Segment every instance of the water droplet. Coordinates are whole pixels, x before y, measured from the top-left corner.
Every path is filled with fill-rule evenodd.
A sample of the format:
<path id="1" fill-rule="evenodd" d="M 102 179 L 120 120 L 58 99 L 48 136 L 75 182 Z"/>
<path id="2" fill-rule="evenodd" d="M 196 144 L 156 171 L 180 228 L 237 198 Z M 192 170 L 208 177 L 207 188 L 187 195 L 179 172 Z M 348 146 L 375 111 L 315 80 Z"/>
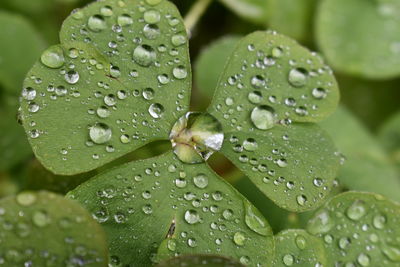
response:
<path id="1" fill-rule="evenodd" d="M 243 148 L 248 151 L 253 151 L 257 150 L 258 146 L 258 145 L 255 139 L 251 138 L 247 138 L 249 139 L 244 140 L 243 144 Z"/>
<path id="2" fill-rule="evenodd" d="M 147 215 L 151 214 L 153 212 L 152 207 L 150 204 L 147 204 L 142 207 L 142 211 Z"/>
<path id="3" fill-rule="evenodd" d="M 276 58 L 280 58 L 283 54 L 283 49 L 279 47 L 274 47 L 272 50 L 272 56 Z"/>
<path id="4" fill-rule="evenodd" d="M 274 109 L 268 106 L 264 105 L 256 107 L 252 110 L 250 117 L 255 127 L 261 130 L 266 130 L 272 128 L 274 125 L 275 117 L 275 113 Z"/>
<path id="5" fill-rule="evenodd" d="M 256 104 L 260 103 L 262 100 L 262 93 L 258 91 L 253 91 L 248 94 L 248 99 L 251 103 Z"/>
<path id="6" fill-rule="evenodd" d="M 130 15 L 126 14 L 121 14 L 123 15 L 118 16 L 117 21 L 118 25 L 122 26 L 122 27 L 131 25 L 132 23 L 133 25 L 133 20 Z"/>
<path id="7" fill-rule="evenodd" d="M 339 247 L 342 249 L 346 249 L 347 247 L 350 243 L 351 242 L 350 239 L 346 237 L 343 237 L 339 239 Z"/>
<path id="8" fill-rule="evenodd" d="M 138 64 L 142 66 L 147 67 L 154 63 L 156 59 L 156 53 L 154 49 L 151 46 L 147 45 L 141 45 L 137 47 L 136 47 L 133 53 L 133 60 Z"/>
<path id="9" fill-rule="evenodd" d="M 348 209 L 347 208 L 346 214 L 351 220 L 355 220 L 356 221 L 362 218 L 366 213 L 366 208 L 363 202 L 358 200 L 357 200 L 355 201 L 354 201 Z"/>
<path id="10" fill-rule="evenodd" d="M 109 17 L 113 15 L 113 12 L 112 7 L 108 6 L 103 6 L 100 10 L 101 15 L 106 16 L 104 17 Z"/>
<path id="11" fill-rule="evenodd" d="M 222 215 L 225 220 L 229 220 L 232 219 L 233 215 L 233 210 L 229 209 L 227 209 L 223 211 Z"/>
<path id="12" fill-rule="evenodd" d="M 148 88 L 144 89 L 142 94 L 144 98 L 144 99 L 149 100 L 153 99 L 154 97 L 154 90 L 151 88 Z"/>
<path id="13" fill-rule="evenodd" d="M 305 237 L 301 235 L 298 235 L 297 237 L 296 235 L 295 242 L 298 248 L 302 250 L 306 248 L 307 243 Z"/>
<path id="14" fill-rule="evenodd" d="M 314 88 L 312 91 L 312 96 L 317 99 L 322 99 L 326 98 L 327 94 L 326 90 L 322 88 Z"/>
<path id="15" fill-rule="evenodd" d="M 187 210 L 184 215 L 184 218 L 187 223 L 192 224 L 198 223 L 200 221 L 200 217 L 198 213 L 196 212 L 198 211 L 192 210 Z"/>
<path id="16" fill-rule="evenodd" d="M 125 134 L 124 134 L 120 136 L 120 139 L 121 143 L 126 144 L 130 142 L 130 138 L 129 135 Z"/>
<path id="17" fill-rule="evenodd" d="M 253 87 L 257 89 L 264 87 L 266 85 L 266 81 L 265 80 L 262 76 L 258 75 L 252 77 L 250 82 Z"/>
<path id="18" fill-rule="evenodd" d="M 255 232 L 261 235 L 266 236 L 271 233 L 270 232 L 270 228 L 268 224 L 262 216 L 250 203 L 246 202 L 244 203 L 245 209 L 245 222 L 248 227 Z"/>
<path id="19" fill-rule="evenodd" d="M 283 259 L 283 263 L 287 266 L 292 266 L 294 262 L 294 257 L 290 254 L 286 254 L 285 256 L 284 254 L 282 261 Z"/>
<path id="20" fill-rule="evenodd" d="M 31 192 L 22 192 L 17 195 L 16 198 L 17 203 L 23 206 L 29 206 L 35 203 L 37 198 L 35 194 Z"/>
<path id="21" fill-rule="evenodd" d="M 116 100 L 115 95 L 111 94 L 107 95 L 104 98 L 104 103 L 108 106 L 114 106 L 116 104 Z"/>
<path id="22" fill-rule="evenodd" d="M 161 104 L 157 103 L 152 103 L 154 104 L 151 104 L 148 110 L 150 114 L 153 118 L 161 118 L 164 113 L 164 108 Z"/>
<path id="23" fill-rule="evenodd" d="M 99 15 L 94 15 L 90 17 L 89 16 L 88 23 L 88 28 L 94 32 L 99 32 L 105 29 L 106 29 L 107 26 L 106 21 L 105 21 L 103 16 Z"/>
<path id="24" fill-rule="evenodd" d="M 103 144 L 111 140 L 112 134 L 111 128 L 107 125 L 102 123 L 96 123 L 95 125 L 90 127 L 89 130 L 89 135 L 92 141 L 97 144 Z"/>
<path id="25" fill-rule="evenodd" d="M 79 80 L 80 77 L 78 72 L 77 72 L 73 70 L 69 71 L 65 74 L 65 81 L 70 84 L 76 84 Z"/>
<path id="26" fill-rule="evenodd" d="M 400 249 L 395 247 L 389 246 L 384 246 L 382 249 L 383 254 L 390 260 L 394 262 L 400 262 Z"/>
<path id="27" fill-rule="evenodd" d="M 180 65 L 180 66 L 174 68 L 173 71 L 173 76 L 178 79 L 184 79 L 186 78 L 188 73 L 187 72 L 186 68 L 184 66 Z"/>
<path id="28" fill-rule="evenodd" d="M 307 230 L 313 235 L 325 233 L 329 232 L 333 227 L 334 223 L 330 216 L 329 212 L 326 210 L 322 210 L 318 212 L 317 212 L 315 216 L 309 221 Z"/>
<path id="29" fill-rule="evenodd" d="M 233 239 L 236 245 L 241 246 L 243 246 L 245 242 L 246 238 L 244 234 L 241 232 L 236 232 L 234 235 Z"/>
<path id="30" fill-rule="evenodd" d="M 35 211 L 32 216 L 32 220 L 35 225 L 39 227 L 44 227 L 50 224 L 50 218 L 46 212 L 44 211 Z"/>
<path id="31" fill-rule="evenodd" d="M 187 114 L 178 119 L 178 120 L 173 127 L 170 134 L 170 139 L 175 153 L 181 161 L 188 163 L 200 163 L 209 158 L 215 151 L 219 151 L 222 146 L 224 136 L 222 131 L 222 127 L 218 120 L 209 114 L 205 113 L 200 113 L 188 112 Z"/>
<path id="32" fill-rule="evenodd" d="M 157 78 L 160 83 L 164 85 L 169 83 L 170 81 L 170 80 L 167 74 L 160 74 L 162 75 L 158 75 Z"/>
<path id="33" fill-rule="evenodd" d="M 29 87 L 22 89 L 22 97 L 26 100 L 30 100 L 28 101 L 34 100 L 37 94 L 36 90 L 30 87 Z"/>
<path id="34" fill-rule="evenodd" d="M 171 251 L 175 251 L 176 249 L 176 244 L 175 240 L 169 239 L 167 242 L 167 248 Z"/>
<path id="35" fill-rule="evenodd" d="M 186 43 L 187 41 L 186 37 L 185 36 L 181 34 L 177 34 L 177 35 L 172 36 L 171 41 L 174 46 L 180 46 Z"/>
<path id="36" fill-rule="evenodd" d="M 155 24 L 159 22 L 161 17 L 160 12 L 159 12 L 156 10 L 149 10 L 144 13 L 144 21 L 147 23 L 151 24 Z"/>
<path id="37" fill-rule="evenodd" d="M 196 247 L 197 246 L 197 242 L 195 238 L 189 238 L 187 242 L 190 247 Z"/>
<path id="38" fill-rule="evenodd" d="M 295 87 L 304 87 L 307 81 L 307 75 L 308 75 L 307 71 L 303 68 L 294 68 L 296 69 L 292 69 L 289 73 L 288 80 L 291 85 Z"/>
<path id="39" fill-rule="evenodd" d="M 50 68 L 59 68 L 63 66 L 65 61 L 64 56 L 63 50 L 60 46 L 56 45 L 57 46 L 52 46 L 44 51 L 41 56 L 41 62 L 46 66 Z"/>
<path id="40" fill-rule="evenodd" d="M 369 256 L 363 253 L 361 253 L 357 258 L 357 262 L 362 266 L 369 266 L 370 262 L 370 260 Z"/>
<path id="41" fill-rule="evenodd" d="M 146 38 L 152 40 L 156 39 L 160 34 L 160 30 L 158 26 L 153 24 L 146 24 L 143 29 L 143 33 Z"/>
<path id="42" fill-rule="evenodd" d="M 297 202 L 300 206 L 304 206 L 307 201 L 307 199 L 305 195 L 298 195 L 296 198 Z"/>
<path id="43" fill-rule="evenodd" d="M 28 107 L 28 111 L 32 113 L 35 113 L 39 111 L 40 107 L 39 105 L 34 102 L 33 102 L 29 104 Z"/>
<path id="44" fill-rule="evenodd" d="M 386 221 L 386 217 L 384 215 L 380 214 L 373 216 L 373 226 L 377 229 L 383 229 L 385 227 Z"/>
<path id="45" fill-rule="evenodd" d="M 208 177 L 204 174 L 203 173 L 196 175 L 193 179 L 193 181 L 196 187 L 203 189 L 203 188 L 207 187 L 208 183 Z"/>

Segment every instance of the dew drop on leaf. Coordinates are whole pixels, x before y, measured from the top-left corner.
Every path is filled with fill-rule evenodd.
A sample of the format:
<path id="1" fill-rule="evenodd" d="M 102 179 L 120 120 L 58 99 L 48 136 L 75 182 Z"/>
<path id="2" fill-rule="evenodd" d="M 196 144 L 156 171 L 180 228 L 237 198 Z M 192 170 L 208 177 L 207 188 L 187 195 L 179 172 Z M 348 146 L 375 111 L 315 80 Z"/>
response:
<path id="1" fill-rule="evenodd" d="M 156 59 L 156 53 L 154 49 L 151 46 L 147 45 L 140 45 L 134 49 L 133 56 L 133 60 L 138 64 L 144 67 L 147 67 L 154 63 Z"/>
<path id="2" fill-rule="evenodd" d="M 274 109 L 269 106 L 265 105 L 261 105 L 263 106 L 258 106 L 253 109 L 251 113 L 250 118 L 255 127 L 261 130 L 265 130 L 270 129 L 274 126 L 275 118 L 275 116 Z"/>
<path id="3" fill-rule="evenodd" d="M 94 32 L 99 32 L 105 29 L 106 29 L 107 25 L 105 19 L 100 15 L 94 15 L 90 17 L 89 16 L 88 23 L 88 28 Z"/>
<path id="4" fill-rule="evenodd" d="M 51 47 L 47 49 L 42 53 L 41 58 L 41 62 L 46 66 L 50 68 L 59 68 L 63 66 L 65 61 L 64 56 L 63 49 L 59 46 L 51 46 Z"/>
<path id="5" fill-rule="evenodd" d="M 107 125 L 103 123 L 96 123 L 96 124 L 90 127 L 89 130 L 89 134 L 90 138 L 94 143 L 99 144 L 103 144 L 111 140 L 112 134 L 111 128 Z"/>

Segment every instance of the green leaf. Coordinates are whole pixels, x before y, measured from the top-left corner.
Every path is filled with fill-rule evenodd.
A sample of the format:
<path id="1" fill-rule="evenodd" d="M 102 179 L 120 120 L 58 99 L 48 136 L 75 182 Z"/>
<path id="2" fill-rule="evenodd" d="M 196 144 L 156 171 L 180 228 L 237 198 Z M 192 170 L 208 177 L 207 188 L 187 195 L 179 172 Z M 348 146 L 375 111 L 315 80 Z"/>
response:
<path id="1" fill-rule="evenodd" d="M 398 76 L 400 73 L 400 41 L 398 37 L 400 34 L 400 5 L 398 0 L 372 0 L 368 1 L 360 0 L 322 0 L 319 6 L 315 23 L 316 25 L 316 37 L 320 48 L 334 68 L 342 72 L 354 75 L 375 79 L 383 79 Z"/>
<path id="2" fill-rule="evenodd" d="M 380 142 L 386 150 L 390 153 L 390 157 L 393 162 L 397 164 L 398 167 L 400 167 L 400 112 L 397 112 L 388 120 L 383 124 L 379 132 L 379 138 Z"/>
<path id="3" fill-rule="evenodd" d="M 21 0 L 2 0 L 2 4 L 8 8 L 23 13 L 31 15 L 43 14 L 47 12 L 49 12 L 50 8 L 54 6 L 54 0 L 37 0 L 33 1 Z"/>
<path id="4" fill-rule="evenodd" d="M 93 3 L 82 9 L 76 11 L 65 20 L 60 34 L 61 44 L 47 49 L 29 73 L 24 84 L 23 99 L 21 103 L 23 124 L 35 153 L 44 166 L 56 174 L 69 175 L 92 170 L 128 153 L 151 141 L 167 138 L 172 125 L 188 108 L 190 95 L 191 77 L 186 32 L 177 9 L 167 1 L 148 1 L 130 0 L 124 1 L 108 0 Z"/>
<path id="5" fill-rule="evenodd" d="M 291 266 L 328 266 L 326 258 L 324 245 L 322 241 L 318 238 L 311 235 L 304 230 L 300 229 L 289 229 L 279 233 L 279 234 L 275 236 L 275 240 L 277 252 L 273 266 L 284 266 L 282 267 Z"/>
<path id="6" fill-rule="evenodd" d="M 111 259 L 123 265 L 149 266 L 159 246 L 158 260 L 167 259 L 178 254 L 217 254 L 238 259 L 245 264 L 265 266 L 272 262 L 274 251 L 272 232 L 267 222 L 249 202 L 228 184 L 221 179 L 206 164 L 184 164 L 171 152 L 158 157 L 129 163 L 96 176 L 68 194 L 68 196 L 81 202 L 103 226 L 109 238 Z M 131 253 L 136 251 L 141 253 Z"/>
<path id="7" fill-rule="evenodd" d="M 326 250 L 329 266 L 339 266 L 343 265 L 360 266 L 400 266 L 400 230 L 399 226 L 400 218 L 400 206 L 396 203 L 392 202 L 377 194 L 356 192 L 347 192 L 339 195 L 333 198 L 329 201 L 310 219 L 307 229 L 310 233 L 323 239 Z"/>
<path id="8" fill-rule="evenodd" d="M 288 126 L 277 126 L 264 133 L 256 132 L 252 133 L 240 132 L 232 132 L 226 135 L 224 144 L 221 151 L 228 159 L 241 169 L 261 191 L 280 207 L 293 211 L 303 211 L 315 208 L 323 203 L 333 186 L 333 181 L 339 168 L 339 159 L 335 154 L 335 147 L 325 132 L 316 125 L 308 124 L 295 124 Z"/>
<path id="9" fill-rule="evenodd" d="M 339 166 L 334 146 L 324 131 L 311 124 L 301 124 L 297 122 L 311 122 L 320 121 L 334 111 L 338 102 L 339 94 L 336 82 L 330 70 L 319 57 L 288 38 L 273 32 L 256 32 L 242 39 L 231 56 L 221 77 L 209 111 L 214 116 L 222 123 L 225 136 L 225 141 L 221 151 L 256 184 L 262 192 L 283 208 L 295 211 L 303 211 L 312 209 L 321 204 L 329 192 Z"/>
<path id="10" fill-rule="evenodd" d="M 20 92 L 24 78 L 29 69 L 35 61 L 39 57 L 40 53 L 44 47 L 44 43 L 36 30 L 27 20 L 20 15 L 7 12 L 0 10 L 0 30 L 1 34 L 0 51 L 0 84 L 8 94 L 16 95 Z M 23 56 L 21 56 L 21 51 L 23 51 Z M 31 3 L 36 1 L 27 1 Z M 29 49 L 26 48 L 29 43 Z"/>
<path id="11" fill-rule="evenodd" d="M 17 195 L 5 198 L 0 200 L 0 262 L 6 266 L 86 266 L 107 267 L 107 245 L 104 232 L 100 226 L 91 218 L 90 214 L 74 201 L 68 200 L 58 195 L 42 191 L 37 193 L 29 192 L 24 192 Z"/>
<path id="12" fill-rule="evenodd" d="M 265 25 L 268 19 L 268 1 L 264 0 L 218 0 L 230 9 L 239 16 L 247 20 L 258 24 Z"/>
<path id="13" fill-rule="evenodd" d="M 6 171 L 15 166 L 22 161 L 32 155 L 32 150 L 27 141 L 26 136 L 22 128 L 17 121 L 17 107 L 13 105 L 10 105 L 1 101 L 0 118 L 1 118 L 0 123 L 0 158 L 1 156 L 0 165 L 0 172 Z"/>
<path id="14" fill-rule="evenodd" d="M 303 42 L 310 43 L 312 42 L 312 26 L 314 11 L 316 4 L 317 0 L 299 0 L 295 1 L 291 0 L 268 0 L 269 14 L 268 25 L 269 23 L 269 28 L 276 30 L 281 33 Z"/>
<path id="15" fill-rule="evenodd" d="M 338 179 L 342 185 L 351 190 L 365 191 L 378 193 L 394 200 L 400 201 L 400 180 L 395 168 L 391 163 L 387 155 L 375 138 L 358 120 L 355 116 L 350 113 L 345 107 L 341 106 L 334 114 L 320 125 L 329 132 L 339 151 L 344 155 L 345 159 L 339 173 Z"/>
<path id="16" fill-rule="evenodd" d="M 200 267 L 204 267 L 205 265 L 208 267 L 242 267 L 245 266 L 231 259 L 225 258 L 220 256 L 212 255 L 186 255 L 182 256 L 178 256 L 162 262 L 155 267 L 172 267 L 181 266 Z"/>
<path id="17" fill-rule="evenodd" d="M 233 52 L 236 45 L 241 38 L 238 36 L 225 36 L 215 41 L 206 48 L 202 50 L 199 56 L 196 61 L 195 68 L 195 79 L 197 86 L 200 90 L 201 94 L 210 99 L 212 99 L 219 77 L 224 68 L 226 62 L 229 57 Z"/>
<path id="18" fill-rule="evenodd" d="M 322 120 L 334 111 L 339 101 L 339 93 L 336 82 L 331 70 L 322 61 L 318 55 L 309 51 L 290 38 L 271 32 L 254 32 L 241 40 L 226 64 L 226 68 L 219 80 L 216 92 L 209 111 L 224 124 L 227 131 L 234 130 L 248 131 L 255 128 L 248 115 L 255 107 L 266 106 L 273 112 L 274 123 L 287 118 L 295 122 L 316 122 Z"/>

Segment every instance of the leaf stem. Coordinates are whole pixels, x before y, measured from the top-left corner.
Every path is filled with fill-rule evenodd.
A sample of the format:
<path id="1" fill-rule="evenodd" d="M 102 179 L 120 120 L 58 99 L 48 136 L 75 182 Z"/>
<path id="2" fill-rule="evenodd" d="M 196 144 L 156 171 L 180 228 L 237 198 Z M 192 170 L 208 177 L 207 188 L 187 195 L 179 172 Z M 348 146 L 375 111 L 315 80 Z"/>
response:
<path id="1" fill-rule="evenodd" d="M 193 30 L 200 18 L 204 13 L 209 5 L 212 1 L 213 0 L 197 0 L 197 1 L 191 8 L 187 14 L 184 19 L 184 23 L 186 27 L 187 32 L 190 38 Z"/>

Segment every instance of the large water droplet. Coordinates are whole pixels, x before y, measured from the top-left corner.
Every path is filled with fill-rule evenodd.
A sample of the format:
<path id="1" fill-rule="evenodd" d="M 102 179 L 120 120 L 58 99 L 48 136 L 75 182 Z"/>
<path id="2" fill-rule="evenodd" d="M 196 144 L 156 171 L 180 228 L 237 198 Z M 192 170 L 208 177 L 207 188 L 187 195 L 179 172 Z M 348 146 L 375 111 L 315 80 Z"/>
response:
<path id="1" fill-rule="evenodd" d="M 193 181 L 196 187 L 203 189 L 203 188 L 207 187 L 208 183 L 208 177 L 204 174 L 201 173 L 201 174 L 196 175 L 193 179 Z"/>
<path id="2" fill-rule="evenodd" d="M 363 202 L 358 200 L 354 201 L 348 209 L 347 208 L 346 214 L 351 220 L 355 220 L 355 221 L 360 219 L 365 215 L 367 211 L 365 206 Z"/>
<path id="3" fill-rule="evenodd" d="M 112 133 L 111 129 L 108 125 L 101 123 L 97 123 L 89 128 L 89 135 L 92 141 L 97 144 L 103 144 L 107 142 L 111 139 L 112 135 Z"/>
<path id="4" fill-rule="evenodd" d="M 136 47 L 133 53 L 133 60 L 138 64 L 142 66 L 147 67 L 154 63 L 156 59 L 156 53 L 154 49 L 151 46 L 147 45 L 141 45 L 137 47 Z"/>
<path id="5" fill-rule="evenodd" d="M 370 262 L 370 257 L 366 254 L 362 253 L 357 257 L 357 261 L 360 265 L 366 267 L 364 266 L 369 266 Z"/>
<path id="6" fill-rule="evenodd" d="M 79 80 L 80 77 L 78 72 L 77 72 L 73 70 L 69 71 L 65 74 L 65 81 L 70 84 L 76 84 Z"/>
<path id="7" fill-rule="evenodd" d="M 224 137 L 221 125 L 216 118 L 206 113 L 196 113 L 190 112 L 178 119 L 178 120 L 174 125 L 171 131 L 170 136 L 171 142 L 175 153 L 181 161 L 188 163 L 200 163 L 209 158 L 215 151 L 219 151 L 221 149 Z"/>
<path id="8" fill-rule="evenodd" d="M 17 203 L 23 206 L 29 206 L 35 203 L 37 198 L 35 194 L 31 192 L 22 192 L 17 195 L 16 198 Z"/>
<path id="9" fill-rule="evenodd" d="M 262 76 L 258 75 L 256 75 L 251 78 L 250 82 L 253 87 L 257 89 L 264 87 L 266 85 L 266 81 L 265 80 Z"/>
<path id="10" fill-rule="evenodd" d="M 245 233 L 240 232 L 236 232 L 234 235 L 233 239 L 236 245 L 241 246 L 243 246 L 245 243 L 246 238 L 244 234 Z"/>
<path id="11" fill-rule="evenodd" d="M 36 90 L 30 87 L 29 87 L 22 89 L 22 97 L 26 100 L 30 100 L 28 101 L 34 100 L 37 94 Z"/>
<path id="12" fill-rule="evenodd" d="M 261 130 L 266 130 L 271 128 L 274 126 L 275 118 L 275 114 L 274 109 L 268 106 L 264 105 L 256 107 L 252 110 L 250 117 L 255 127 Z"/>
<path id="13" fill-rule="evenodd" d="M 186 78 L 188 73 L 187 72 L 186 68 L 185 67 L 181 65 L 181 66 L 176 67 L 173 69 L 173 73 L 174 77 L 178 79 L 182 79 Z"/>
<path id="14" fill-rule="evenodd" d="M 161 17 L 160 12 L 156 10 L 149 10 L 144 13 L 144 17 L 143 17 L 145 22 L 151 24 L 155 24 L 159 22 Z"/>
<path id="15" fill-rule="evenodd" d="M 131 16 L 127 14 L 123 14 L 119 16 L 118 15 L 117 21 L 118 25 L 123 26 L 128 26 L 132 24 L 133 24 L 133 20 Z"/>
<path id="16" fill-rule="evenodd" d="M 198 211 L 192 210 L 187 210 L 184 215 L 184 218 L 187 223 L 192 224 L 198 223 L 200 221 L 200 217 L 198 213 L 196 212 Z"/>
<path id="17" fill-rule="evenodd" d="M 143 33 L 146 38 L 152 40 L 157 38 L 160 34 L 160 30 L 158 26 L 153 24 L 146 24 L 143 29 Z"/>
<path id="18" fill-rule="evenodd" d="M 90 17 L 89 16 L 88 23 L 88 28 L 91 30 L 95 32 L 99 32 L 105 29 L 106 29 L 107 25 L 105 20 L 103 16 L 99 15 L 94 15 Z"/>
<path id="19" fill-rule="evenodd" d="M 332 220 L 328 211 L 326 210 L 321 210 L 309 221 L 307 229 L 310 233 L 314 235 L 319 234 L 326 233 L 330 231 L 334 225 L 334 221 Z"/>
<path id="20" fill-rule="evenodd" d="M 246 202 L 244 203 L 245 209 L 245 222 L 248 227 L 255 232 L 261 235 L 265 236 L 269 234 L 270 234 L 270 228 L 268 224 L 262 216 L 250 203 Z"/>
<path id="21" fill-rule="evenodd" d="M 150 115 L 154 118 L 161 118 L 164 113 L 164 108 L 161 104 L 157 103 L 154 103 L 150 105 L 148 110 Z"/>
<path id="22" fill-rule="evenodd" d="M 291 254 L 287 254 L 285 255 L 284 255 L 282 259 L 283 263 L 287 266 L 292 266 L 294 262 L 294 258 Z"/>
<path id="23" fill-rule="evenodd" d="M 56 45 L 57 46 L 52 46 L 44 51 L 41 56 L 41 62 L 46 66 L 50 68 L 59 68 L 63 66 L 65 61 L 64 54 L 62 49 L 60 46 Z"/>
<path id="24" fill-rule="evenodd" d="M 384 246 L 382 249 L 383 254 L 390 260 L 394 262 L 400 262 L 400 249 L 396 247 L 388 246 Z"/>
<path id="25" fill-rule="evenodd" d="M 307 75 L 308 75 L 307 71 L 303 68 L 295 68 L 290 71 L 288 76 L 288 80 L 291 85 L 295 87 L 304 87 L 307 81 Z"/>

